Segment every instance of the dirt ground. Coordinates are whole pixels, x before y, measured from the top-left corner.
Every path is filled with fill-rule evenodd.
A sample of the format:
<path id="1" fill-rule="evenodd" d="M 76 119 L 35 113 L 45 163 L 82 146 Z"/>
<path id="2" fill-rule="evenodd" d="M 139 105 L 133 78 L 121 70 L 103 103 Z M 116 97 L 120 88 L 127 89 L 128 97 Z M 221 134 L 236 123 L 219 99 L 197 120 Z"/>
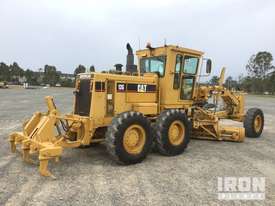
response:
<path id="1" fill-rule="evenodd" d="M 265 114 L 265 128 L 262 137 L 258 139 L 246 139 L 244 143 L 217 142 L 213 141 L 192 140 L 184 154 L 173 157 L 165 157 L 153 152 L 142 163 L 129 166 L 120 166 L 111 160 L 103 145 L 84 149 L 66 149 L 59 163 L 50 163 L 50 169 L 58 179 L 46 178 L 39 175 L 37 166 L 24 163 L 19 153 L 12 154 L 9 149 L 8 136 L 11 131 L 21 130 L 21 122 L 36 111 L 45 111 L 44 96 L 49 95 L 54 96 L 58 108 L 64 113 L 72 111 L 72 90 L 59 88 L 32 90 L 14 89 L 0 90 L 0 205 L 115 205 L 275 205 L 275 140 L 274 136 L 275 108 L 275 98 L 247 96 L 246 107 L 249 108 L 255 106 L 262 108 Z M 266 199 L 262 201 L 221 201 L 217 199 L 217 178 L 226 176 L 247 177 L 266 177 Z"/>

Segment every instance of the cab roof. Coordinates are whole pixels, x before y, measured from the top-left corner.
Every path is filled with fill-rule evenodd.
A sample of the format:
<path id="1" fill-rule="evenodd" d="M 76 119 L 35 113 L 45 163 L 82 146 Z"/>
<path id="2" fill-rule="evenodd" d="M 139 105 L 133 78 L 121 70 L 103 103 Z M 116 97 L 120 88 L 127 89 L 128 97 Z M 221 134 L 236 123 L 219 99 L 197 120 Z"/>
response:
<path id="1" fill-rule="evenodd" d="M 151 51 L 155 51 L 157 53 L 162 52 L 160 53 L 167 51 L 167 50 L 171 50 L 176 52 L 187 53 L 195 55 L 201 56 L 205 53 L 204 52 L 197 50 L 187 48 L 178 46 L 176 45 L 164 45 L 166 46 L 159 47 L 155 47 L 151 49 L 145 49 L 136 51 L 136 53 L 138 56 L 142 56 L 147 54 L 147 53 Z"/>

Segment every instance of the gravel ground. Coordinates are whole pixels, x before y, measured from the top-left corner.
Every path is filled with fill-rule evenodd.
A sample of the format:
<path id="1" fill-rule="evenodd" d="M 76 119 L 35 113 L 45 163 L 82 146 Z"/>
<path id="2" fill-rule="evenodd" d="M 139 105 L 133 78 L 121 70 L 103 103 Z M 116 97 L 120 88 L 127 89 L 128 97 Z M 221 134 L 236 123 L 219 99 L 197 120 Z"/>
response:
<path id="1" fill-rule="evenodd" d="M 68 149 L 64 152 L 60 162 L 50 164 L 50 169 L 57 178 L 56 180 L 39 176 L 37 165 L 30 165 L 23 162 L 19 153 L 13 154 L 9 151 L 8 134 L 13 131 L 21 130 L 21 123 L 34 112 L 46 110 L 43 97 L 47 95 L 53 95 L 58 108 L 64 113 L 72 111 L 72 89 L 52 88 L 48 89 L 27 90 L 17 89 L 0 90 L 0 205 L 126 205 L 275 205 L 275 147 L 274 128 L 275 112 L 274 108 L 275 98 L 247 96 L 246 108 L 256 106 L 262 108 L 265 114 L 266 123 L 264 133 L 260 139 L 246 139 L 244 143 L 237 143 L 195 140 L 191 140 L 188 148 L 184 154 L 174 157 L 165 157 L 155 153 L 150 154 L 145 161 L 139 164 L 128 166 L 119 166 L 110 159 L 103 145 L 84 149 Z M 217 199 L 217 178 L 225 176 L 248 177 L 266 177 L 266 199 L 262 201 L 221 201 Z"/>

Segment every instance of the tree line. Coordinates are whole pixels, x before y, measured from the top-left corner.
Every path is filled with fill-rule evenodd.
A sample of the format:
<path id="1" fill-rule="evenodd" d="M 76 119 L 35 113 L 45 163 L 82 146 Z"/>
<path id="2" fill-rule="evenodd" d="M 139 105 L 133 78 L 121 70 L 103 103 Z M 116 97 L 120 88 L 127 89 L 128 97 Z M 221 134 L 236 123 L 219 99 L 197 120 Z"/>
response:
<path id="1" fill-rule="evenodd" d="M 224 84 L 228 89 L 242 90 L 249 93 L 262 94 L 264 93 L 275 94 L 275 67 L 272 63 L 273 61 L 273 57 L 271 53 L 266 51 L 263 51 L 251 56 L 246 66 L 247 75 L 240 75 L 236 80 L 231 76 L 227 77 Z M 74 85 L 75 76 L 80 73 L 87 71 L 94 72 L 95 68 L 93 65 L 88 68 L 82 65 L 75 68 L 73 74 L 65 74 L 60 71 L 59 72 L 55 66 L 45 65 L 43 69 L 41 68 L 37 71 L 33 71 L 29 69 L 25 70 L 19 66 L 15 61 L 12 65 L 8 65 L 2 62 L 0 65 L 0 81 L 5 81 L 12 84 L 22 84 L 22 82 L 27 82 L 32 85 L 44 85 L 48 84 L 52 86 L 56 86 L 58 84 L 64 87 L 73 87 Z M 213 76 L 208 83 L 213 85 L 218 84 L 219 76 Z"/>
<path id="2" fill-rule="evenodd" d="M 275 94 L 275 67 L 272 63 L 273 57 L 271 53 L 266 51 L 263 51 L 251 56 L 246 66 L 247 75 L 240 75 L 236 80 L 231 76 L 227 77 L 225 81 L 224 86 L 229 89 L 242 90 L 249 93 L 260 94 L 265 94 L 263 93 L 271 94 Z M 219 76 L 214 76 L 210 79 L 209 83 L 213 85 L 218 84 Z"/>
<path id="3" fill-rule="evenodd" d="M 40 86 L 47 85 L 55 86 L 59 85 L 65 87 L 73 87 L 74 85 L 75 77 L 78 73 L 82 73 L 87 71 L 95 71 L 95 70 L 94 66 L 90 66 L 89 70 L 84 66 L 80 65 L 74 70 L 73 74 L 69 74 L 63 73 L 60 71 L 54 66 L 49 65 L 45 65 L 43 69 L 41 68 L 37 70 L 39 71 L 35 71 L 28 69 L 26 69 L 26 70 L 19 66 L 19 64 L 15 62 L 13 64 L 9 65 L 8 65 L 1 61 L 0 66 L 0 82 L 2 81 L 7 82 L 10 84 L 18 84 L 16 85 L 22 84 L 26 82 L 30 84 L 31 85 L 42 85 Z"/>

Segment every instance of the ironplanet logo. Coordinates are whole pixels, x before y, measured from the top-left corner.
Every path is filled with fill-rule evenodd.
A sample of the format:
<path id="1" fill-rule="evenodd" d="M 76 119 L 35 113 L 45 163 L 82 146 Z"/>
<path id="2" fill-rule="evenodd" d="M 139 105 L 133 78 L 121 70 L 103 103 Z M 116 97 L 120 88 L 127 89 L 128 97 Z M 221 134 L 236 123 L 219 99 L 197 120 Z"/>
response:
<path id="1" fill-rule="evenodd" d="M 221 200 L 264 200 L 265 198 L 265 177 L 218 177 L 218 199 Z"/>

